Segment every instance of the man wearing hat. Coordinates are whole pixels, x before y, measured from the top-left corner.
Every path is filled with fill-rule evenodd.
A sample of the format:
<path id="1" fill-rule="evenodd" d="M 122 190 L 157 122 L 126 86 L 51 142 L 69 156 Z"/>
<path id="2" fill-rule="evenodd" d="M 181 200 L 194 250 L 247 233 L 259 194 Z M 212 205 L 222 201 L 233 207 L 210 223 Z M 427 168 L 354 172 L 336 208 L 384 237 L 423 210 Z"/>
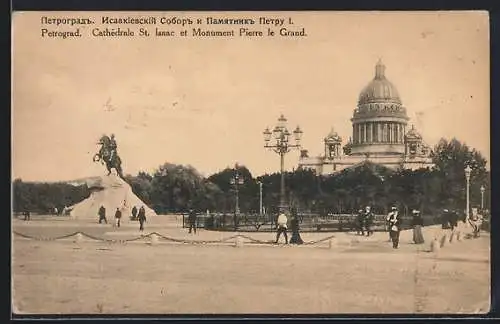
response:
<path id="1" fill-rule="evenodd" d="M 387 218 L 389 225 L 389 231 L 391 239 L 393 244 L 393 248 L 396 249 L 398 248 L 400 231 L 401 220 L 399 217 L 397 209 L 395 210 L 390 212 L 388 219 Z"/>
<path id="2" fill-rule="evenodd" d="M 371 208 L 370 206 L 366 206 L 365 208 L 364 219 L 364 223 L 367 234 L 367 236 L 369 236 L 373 234 L 373 232 L 372 228 L 374 216 L 372 212 L 371 213 Z"/>
<path id="3" fill-rule="evenodd" d="M 443 209 L 442 216 L 441 214 L 441 219 L 442 229 L 446 229 L 447 228 L 450 221 L 450 214 L 448 209 Z"/>
<path id="4" fill-rule="evenodd" d="M 363 218 L 364 218 L 363 210 L 359 208 L 358 213 L 356 216 L 356 223 L 357 235 L 364 235 L 364 222 Z"/>
<path id="5" fill-rule="evenodd" d="M 412 212 L 412 218 L 413 236 L 413 240 L 415 244 L 422 244 L 424 243 L 424 239 L 422 233 L 423 219 L 421 215 L 419 210 L 414 209 Z"/>
<path id="6" fill-rule="evenodd" d="M 396 206 L 392 206 L 391 209 L 391 210 L 388 214 L 386 218 L 387 230 L 389 234 L 389 242 L 392 241 L 390 230 L 390 221 L 389 221 L 396 213 L 396 217 L 397 217 L 398 211 Z"/>
<path id="7" fill-rule="evenodd" d="M 288 244 L 287 225 L 288 220 L 286 216 L 284 211 L 281 211 L 281 212 L 278 217 L 277 222 L 277 228 L 276 245 L 279 241 L 279 239 L 282 233 L 284 234 L 285 240 L 285 244 Z"/>
<path id="8" fill-rule="evenodd" d="M 189 233 L 192 233 L 192 230 L 194 230 L 194 234 L 196 234 L 197 226 L 197 215 L 194 209 L 193 208 L 189 208 L 188 223 L 189 221 Z"/>

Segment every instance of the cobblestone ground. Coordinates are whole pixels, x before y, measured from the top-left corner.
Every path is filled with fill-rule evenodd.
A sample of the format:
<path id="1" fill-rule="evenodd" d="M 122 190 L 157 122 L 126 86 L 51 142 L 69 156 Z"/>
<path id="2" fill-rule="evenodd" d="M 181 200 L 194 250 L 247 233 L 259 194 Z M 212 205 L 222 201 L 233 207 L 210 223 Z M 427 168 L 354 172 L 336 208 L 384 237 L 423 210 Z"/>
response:
<path id="1" fill-rule="evenodd" d="M 387 233 L 377 233 L 369 238 L 357 236 L 351 233 L 303 233 L 304 241 L 316 241 L 335 234 L 331 247 L 328 240 L 317 244 L 301 246 L 250 244 L 245 238 L 243 246 L 234 248 L 234 239 L 222 244 L 197 245 L 170 243 L 159 240 L 158 244 L 146 244 L 147 238 L 123 244 L 86 240 L 74 244 L 73 238 L 50 241 L 37 241 L 14 236 L 13 245 L 13 304 L 15 312 L 40 314 L 99 313 L 109 314 L 126 313 L 173 314 L 190 313 L 274 313 L 282 314 L 315 313 L 454 313 L 487 312 L 489 308 L 490 280 L 490 242 L 488 233 L 476 239 L 467 239 L 446 244 L 437 254 L 428 252 L 432 238 L 438 238 L 444 233 L 438 226 L 424 228 L 426 243 L 422 245 L 411 244 L 411 231 L 402 232 L 400 249 L 392 250 Z M 108 225 L 50 220 L 25 222 L 14 219 L 13 231 L 36 237 L 55 237 L 79 231 L 98 237 L 113 239 L 137 238 L 140 234 L 135 224 L 127 224 L 118 229 Z M 155 232 L 180 240 L 218 240 L 230 237 L 236 233 L 201 231 L 196 234 L 188 234 L 186 229 L 180 228 L 179 219 L 161 216 L 147 224 L 145 234 Z M 273 233 L 244 233 L 254 239 L 265 242 L 275 239 Z"/>

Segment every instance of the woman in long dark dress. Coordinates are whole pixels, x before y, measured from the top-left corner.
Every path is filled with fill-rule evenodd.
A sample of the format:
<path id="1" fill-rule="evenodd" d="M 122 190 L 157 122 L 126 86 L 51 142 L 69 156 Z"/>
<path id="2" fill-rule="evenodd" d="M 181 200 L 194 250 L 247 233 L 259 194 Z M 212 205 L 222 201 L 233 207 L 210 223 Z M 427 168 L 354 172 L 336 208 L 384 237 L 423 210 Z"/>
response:
<path id="1" fill-rule="evenodd" d="M 422 233 L 423 219 L 418 210 L 413 210 L 412 214 L 413 239 L 414 243 L 417 244 L 423 244 L 424 242 L 423 234 Z"/>
<path id="2" fill-rule="evenodd" d="M 303 244 L 303 241 L 300 236 L 299 227 L 299 222 L 296 210 L 292 210 L 291 228 L 292 234 L 290 241 L 290 244 Z"/>

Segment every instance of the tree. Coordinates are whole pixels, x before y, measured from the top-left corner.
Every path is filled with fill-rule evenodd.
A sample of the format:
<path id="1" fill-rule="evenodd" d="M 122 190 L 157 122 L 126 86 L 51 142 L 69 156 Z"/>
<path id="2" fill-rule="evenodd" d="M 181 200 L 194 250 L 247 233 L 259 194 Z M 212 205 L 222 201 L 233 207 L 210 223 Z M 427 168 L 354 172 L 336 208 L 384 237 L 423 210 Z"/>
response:
<path id="1" fill-rule="evenodd" d="M 476 149 L 471 149 L 465 144 L 454 138 L 451 140 L 441 139 L 435 147 L 432 154 L 433 163 L 435 164 L 436 175 L 440 180 L 440 189 L 436 193 L 446 205 L 465 206 L 466 189 L 465 174 L 464 168 L 467 164 L 471 167 L 470 188 L 470 199 L 476 204 L 480 203 L 480 187 L 485 184 L 489 184 L 489 173 L 486 169 L 486 159 Z"/>
<path id="2" fill-rule="evenodd" d="M 150 205 L 151 203 L 152 181 L 153 177 L 147 173 L 140 171 L 137 176 L 126 175 L 125 181 L 131 186 L 133 193 L 147 205 Z"/>
<path id="3" fill-rule="evenodd" d="M 89 197 L 90 192 L 86 185 L 75 186 L 67 183 L 50 183 L 24 182 L 20 179 L 15 179 L 12 186 L 13 196 L 13 211 L 18 212 L 27 211 L 39 213 L 52 213 L 56 207 L 60 212 L 65 206 L 71 206 Z"/>
<path id="4" fill-rule="evenodd" d="M 231 181 L 234 177 L 237 171 L 240 179 L 242 179 L 243 183 L 238 185 L 239 208 L 243 212 L 258 211 L 258 185 L 256 181 L 252 176 L 251 172 L 244 165 L 238 165 L 237 170 L 234 168 L 227 168 L 210 176 L 207 180 L 217 186 L 225 197 L 226 203 L 223 209 L 226 211 L 234 211 L 235 207 L 235 198 L 236 194 L 235 190 L 235 186 Z"/>

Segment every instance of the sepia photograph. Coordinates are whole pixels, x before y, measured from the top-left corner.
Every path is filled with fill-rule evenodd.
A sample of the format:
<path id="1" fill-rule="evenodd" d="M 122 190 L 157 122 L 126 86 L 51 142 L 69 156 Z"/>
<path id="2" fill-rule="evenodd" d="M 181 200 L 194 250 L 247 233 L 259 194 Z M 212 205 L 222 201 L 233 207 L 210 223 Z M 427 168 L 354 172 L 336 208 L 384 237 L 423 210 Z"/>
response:
<path id="1" fill-rule="evenodd" d="M 491 306 L 490 218 L 491 212 L 490 113 L 490 53 L 489 16 L 487 11 L 165 11 L 71 11 L 17 11 L 12 13 L 11 180 L 11 307 L 13 315 L 82 315 L 319 314 L 487 314 Z"/>

